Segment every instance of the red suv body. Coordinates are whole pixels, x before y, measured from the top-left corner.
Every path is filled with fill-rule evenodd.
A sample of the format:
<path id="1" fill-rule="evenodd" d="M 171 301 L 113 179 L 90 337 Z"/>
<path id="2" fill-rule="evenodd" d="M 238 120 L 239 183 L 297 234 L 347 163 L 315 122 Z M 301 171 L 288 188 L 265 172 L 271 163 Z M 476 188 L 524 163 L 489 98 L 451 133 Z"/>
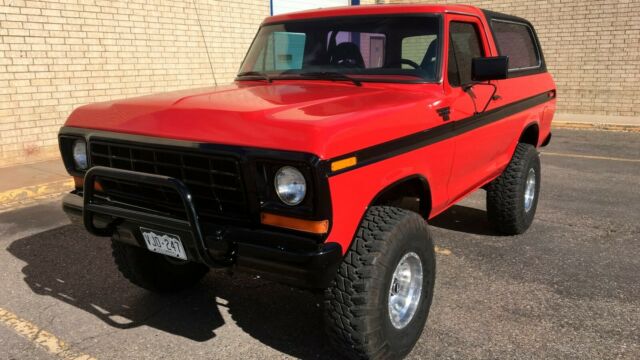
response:
<path id="1" fill-rule="evenodd" d="M 371 209 L 390 207 L 418 212 L 423 219 L 431 219 L 477 189 L 497 187 L 522 143 L 534 149 L 549 143 L 551 122 L 556 106 L 554 81 L 547 71 L 541 48 L 531 24 L 523 19 L 466 6 L 405 5 L 337 8 L 273 16 L 264 21 L 235 81 L 232 85 L 181 91 L 88 105 L 75 109 L 60 132 L 60 146 L 67 170 L 77 178 L 77 189 L 64 200 L 64 209 L 94 234 L 113 237 L 115 243 L 153 251 L 209 266 L 232 266 L 297 286 L 331 288 Z M 524 215 L 535 211 L 540 172 L 523 178 Z M 171 253 L 172 236 L 179 239 L 183 252 Z M 526 224 L 508 232 L 521 233 L 531 223 Z M 374 357 L 374 352 L 363 350 L 358 353 Z M 148 288 L 155 286 L 131 280 Z"/>

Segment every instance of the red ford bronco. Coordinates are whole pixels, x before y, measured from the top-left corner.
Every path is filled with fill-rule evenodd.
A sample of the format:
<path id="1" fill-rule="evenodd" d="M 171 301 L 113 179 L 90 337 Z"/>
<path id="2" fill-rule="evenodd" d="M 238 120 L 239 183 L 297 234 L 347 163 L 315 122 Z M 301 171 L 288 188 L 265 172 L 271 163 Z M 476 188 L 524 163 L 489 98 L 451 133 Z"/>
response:
<path id="1" fill-rule="evenodd" d="M 114 261 L 125 277 L 135 284 L 154 292 L 176 291 L 195 284 L 211 267 L 228 267 L 292 285 L 324 290 L 325 325 L 332 342 L 344 355 L 355 358 L 403 357 L 411 350 L 423 331 L 432 300 L 435 276 L 434 246 L 426 222 L 479 188 L 485 189 L 488 220 L 502 234 L 519 234 L 527 230 L 535 215 L 540 186 L 540 163 L 537 148 L 550 142 L 550 123 L 555 110 L 556 87 L 549 73 L 533 26 L 524 19 L 467 6 L 406 5 L 346 7 L 288 14 L 267 18 L 260 27 L 233 85 L 167 93 L 83 106 L 73 112 L 59 134 L 60 149 L 68 172 L 76 178 L 76 190 L 64 197 L 64 210 L 94 235 L 111 237 Z"/>

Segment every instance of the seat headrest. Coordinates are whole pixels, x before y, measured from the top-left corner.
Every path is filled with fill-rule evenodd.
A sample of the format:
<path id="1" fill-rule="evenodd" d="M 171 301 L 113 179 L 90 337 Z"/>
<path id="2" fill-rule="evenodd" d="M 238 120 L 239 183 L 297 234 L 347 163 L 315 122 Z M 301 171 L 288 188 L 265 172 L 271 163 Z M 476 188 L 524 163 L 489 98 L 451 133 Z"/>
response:
<path id="1" fill-rule="evenodd" d="M 334 49 L 332 53 L 331 60 L 331 65 L 337 65 L 356 68 L 365 68 L 364 60 L 360 51 L 359 46 L 352 42 L 344 42 L 337 45 Z"/>

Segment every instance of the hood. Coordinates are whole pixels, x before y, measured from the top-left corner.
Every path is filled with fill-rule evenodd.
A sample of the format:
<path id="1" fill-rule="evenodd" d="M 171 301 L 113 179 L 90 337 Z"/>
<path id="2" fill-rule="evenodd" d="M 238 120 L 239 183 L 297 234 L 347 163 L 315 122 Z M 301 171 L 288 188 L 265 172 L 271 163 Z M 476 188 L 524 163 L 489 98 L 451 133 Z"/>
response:
<path id="1" fill-rule="evenodd" d="M 165 93 L 88 105 L 76 109 L 66 122 L 66 126 L 184 140 L 305 152 L 316 154 L 322 158 L 330 158 L 425 129 L 429 117 L 435 122 L 435 112 L 432 108 L 437 99 L 437 85 L 400 85 L 376 86 L 369 84 L 359 87 L 349 83 L 340 83 L 299 80 L 295 81 L 255 82 L 240 82 L 224 87 L 215 87 Z M 427 116 L 429 110 L 434 116 Z"/>

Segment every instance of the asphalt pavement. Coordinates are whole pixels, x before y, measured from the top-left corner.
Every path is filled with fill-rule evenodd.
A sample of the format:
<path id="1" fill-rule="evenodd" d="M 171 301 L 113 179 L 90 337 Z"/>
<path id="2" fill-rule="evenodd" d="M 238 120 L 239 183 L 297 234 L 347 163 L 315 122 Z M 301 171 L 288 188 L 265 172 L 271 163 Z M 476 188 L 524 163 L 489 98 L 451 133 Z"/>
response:
<path id="1" fill-rule="evenodd" d="M 482 190 L 431 221 L 434 239 L 441 251 L 437 258 L 437 277 L 434 300 L 426 329 L 410 357 L 416 359 L 449 358 L 588 359 L 640 359 L 640 133 L 564 130 L 555 130 L 551 145 L 542 151 L 543 182 L 536 220 L 526 234 L 513 237 L 498 236 L 488 227 Z M 0 213 L 0 359 L 253 359 L 276 358 L 331 359 L 341 357 L 328 346 L 322 331 L 321 297 L 314 294 L 245 275 L 213 270 L 200 285 L 179 295 L 156 296 L 129 284 L 118 272 L 111 258 L 109 240 L 89 236 L 83 229 L 69 225 L 57 201 L 48 200 L 37 205 Z"/>

